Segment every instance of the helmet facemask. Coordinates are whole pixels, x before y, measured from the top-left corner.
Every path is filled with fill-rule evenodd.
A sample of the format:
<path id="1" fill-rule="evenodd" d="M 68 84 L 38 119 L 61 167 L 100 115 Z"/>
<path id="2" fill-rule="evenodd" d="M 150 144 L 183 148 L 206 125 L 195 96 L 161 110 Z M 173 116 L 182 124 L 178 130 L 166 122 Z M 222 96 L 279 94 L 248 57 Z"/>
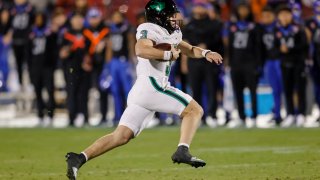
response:
<path id="1" fill-rule="evenodd" d="M 169 16 L 166 20 L 164 24 L 164 28 L 166 28 L 170 34 L 177 30 L 180 30 L 180 26 L 181 28 L 183 24 L 183 19 L 181 14 L 179 13 L 174 13 L 173 15 Z"/>

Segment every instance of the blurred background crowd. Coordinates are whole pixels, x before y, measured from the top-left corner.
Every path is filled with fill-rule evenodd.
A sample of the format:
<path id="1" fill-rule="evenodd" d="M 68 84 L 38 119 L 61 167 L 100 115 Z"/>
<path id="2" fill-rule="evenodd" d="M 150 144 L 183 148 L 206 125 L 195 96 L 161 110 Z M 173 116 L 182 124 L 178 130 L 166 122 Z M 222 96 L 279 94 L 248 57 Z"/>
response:
<path id="1" fill-rule="evenodd" d="M 137 62 L 134 50 L 136 27 L 145 22 L 144 7 L 148 0 L 40 0 L 0 0 L 0 126 L 10 127 L 19 124 L 48 127 L 54 125 L 82 127 L 86 125 L 103 126 L 116 126 L 126 105 L 126 97 L 135 79 L 135 66 Z M 170 80 L 171 84 L 192 95 L 194 99 L 204 107 L 205 115 L 201 123 L 212 128 L 224 125 L 231 128 L 238 127 L 289 127 L 293 126 L 304 127 L 319 126 L 320 88 L 320 1 L 305 0 L 298 1 L 276 0 L 176 0 L 184 18 L 183 39 L 194 45 L 221 53 L 224 58 L 224 64 L 219 66 L 203 60 L 189 59 L 183 55 L 173 64 Z M 148 126 L 179 124 L 179 117 L 158 113 Z"/>

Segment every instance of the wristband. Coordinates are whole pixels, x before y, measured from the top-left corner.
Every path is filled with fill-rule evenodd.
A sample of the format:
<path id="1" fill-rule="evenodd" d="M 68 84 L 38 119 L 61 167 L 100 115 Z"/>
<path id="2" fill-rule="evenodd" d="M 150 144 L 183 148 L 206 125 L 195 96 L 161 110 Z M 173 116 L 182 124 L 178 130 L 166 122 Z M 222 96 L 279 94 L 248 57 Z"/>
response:
<path id="1" fill-rule="evenodd" d="M 205 58 L 207 54 L 208 53 L 212 51 L 210 50 L 203 50 L 202 52 L 202 56 Z"/>
<path id="2" fill-rule="evenodd" d="M 163 59 L 165 60 L 169 60 L 167 61 L 171 60 L 172 56 L 172 52 L 170 51 L 164 51 Z"/>

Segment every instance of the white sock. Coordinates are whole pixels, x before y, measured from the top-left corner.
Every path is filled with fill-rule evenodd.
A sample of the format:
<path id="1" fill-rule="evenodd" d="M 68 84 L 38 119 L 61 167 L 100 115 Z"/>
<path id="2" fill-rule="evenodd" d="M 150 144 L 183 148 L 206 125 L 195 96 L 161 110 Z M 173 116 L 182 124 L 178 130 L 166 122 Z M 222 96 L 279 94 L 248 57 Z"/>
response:
<path id="1" fill-rule="evenodd" d="M 85 157 L 86 161 L 88 161 L 88 156 L 84 153 L 86 152 L 81 152 L 81 155 L 82 153 Z"/>
<path id="2" fill-rule="evenodd" d="M 179 142 L 178 147 L 181 146 L 187 146 L 185 147 L 189 148 L 189 144 L 184 143 L 180 143 Z"/>

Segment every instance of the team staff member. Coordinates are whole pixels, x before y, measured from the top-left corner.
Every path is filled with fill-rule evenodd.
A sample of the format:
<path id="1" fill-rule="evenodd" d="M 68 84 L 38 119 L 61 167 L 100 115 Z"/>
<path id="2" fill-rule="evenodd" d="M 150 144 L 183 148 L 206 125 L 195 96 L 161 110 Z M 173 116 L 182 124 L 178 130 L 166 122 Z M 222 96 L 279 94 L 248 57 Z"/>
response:
<path id="1" fill-rule="evenodd" d="M 88 109 L 87 105 L 88 101 L 88 93 L 90 86 L 90 72 L 92 71 L 92 67 L 89 61 L 85 56 L 86 52 L 85 47 L 85 38 L 83 34 L 83 28 L 84 18 L 82 14 L 78 13 L 74 13 L 70 20 L 71 27 L 65 32 L 61 50 L 60 52 L 60 56 L 63 61 L 63 67 L 65 76 L 67 93 L 67 106 L 69 113 L 69 125 L 72 126 L 74 125 L 74 121 L 76 117 L 83 117 L 85 123 L 88 123 Z"/>
<path id="2" fill-rule="evenodd" d="M 148 22 L 141 24 L 138 28 L 136 36 L 137 42 L 135 48 L 138 58 L 137 73 L 138 77 L 128 97 L 128 106 L 122 116 L 119 125 L 114 132 L 100 138 L 80 154 L 70 152 L 66 154 L 67 162 L 67 175 L 69 179 L 75 180 L 80 167 L 87 161 L 99 156 L 115 148 L 126 144 L 143 130 L 145 124 L 153 114 L 157 111 L 179 115 L 182 119 L 180 140 L 176 151 L 171 157 L 172 161 L 176 163 L 183 163 L 188 164 L 194 167 L 202 167 L 206 165 L 204 161 L 191 155 L 189 151 L 189 147 L 200 121 L 203 111 L 200 105 L 193 100 L 189 95 L 170 85 L 168 78 L 171 62 L 178 59 L 180 52 L 192 57 L 196 57 L 200 58 L 205 57 L 207 61 L 218 63 L 222 63 L 222 57 L 217 53 L 194 46 L 182 41 L 182 34 L 179 25 L 182 20 L 177 14 L 179 13 L 177 6 L 172 0 L 151 0 L 146 6 L 146 17 Z M 153 46 L 165 43 L 171 45 L 171 50 L 164 51 L 156 48 Z"/>
<path id="3" fill-rule="evenodd" d="M 194 58 L 190 58 L 188 61 L 188 66 L 189 80 L 191 87 L 193 98 L 201 105 L 203 105 L 202 101 L 203 95 L 203 87 L 207 87 L 208 101 L 208 105 L 204 105 L 207 107 L 207 116 L 204 123 L 213 128 L 217 126 L 217 119 L 216 115 L 217 107 L 217 98 L 219 78 L 219 74 L 220 70 L 218 65 L 202 60 L 200 61 Z M 222 34 L 222 23 L 217 20 L 211 20 L 208 15 L 208 11 L 206 8 L 206 4 L 198 3 L 193 6 L 193 16 L 191 20 L 184 29 L 184 36 L 186 40 L 190 43 L 206 49 L 208 48 L 221 54 L 223 53 L 223 46 L 221 32 Z"/>
<path id="4" fill-rule="evenodd" d="M 34 17 L 34 11 L 33 7 L 29 4 L 27 0 L 15 0 L 15 5 L 11 11 L 12 21 L 13 39 L 12 43 L 14 55 L 15 56 L 18 74 L 19 82 L 21 86 L 22 84 L 22 80 L 23 66 L 25 62 L 30 63 L 28 56 L 28 51 L 27 53 L 28 47 L 27 47 L 29 40 L 29 35 L 31 31 L 31 27 L 33 23 Z"/>
<path id="5" fill-rule="evenodd" d="M 9 52 L 11 47 L 12 33 L 10 30 L 10 11 L 8 6 L 4 4 L 0 4 L 0 84 L 1 82 L 0 88 L 0 92 L 4 92 L 8 90 L 7 83 L 7 81 L 9 73 Z"/>
<path id="6" fill-rule="evenodd" d="M 250 8 L 247 4 L 241 4 L 237 6 L 236 11 L 237 21 L 230 23 L 227 28 L 228 41 L 229 57 L 229 63 L 231 70 L 231 77 L 236 98 L 239 115 L 241 121 L 235 120 L 233 126 L 240 126 L 244 124 L 246 119 L 244 107 L 244 103 L 243 92 L 246 86 L 249 88 L 251 96 L 251 104 L 253 113 L 251 117 L 254 125 L 257 115 L 257 88 L 260 65 L 260 41 L 258 29 L 252 18 L 252 14 Z"/>
<path id="7" fill-rule="evenodd" d="M 87 17 L 88 17 L 89 28 L 84 30 L 84 35 L 86 38 L 86 46 L 87 52 L 91 59 L 91 63 L 93 67 L 93 75 L 95 80 L 95 84 L 96 84 L 100 94 L 100 107 L 101 119 L 100 124 L 105 124 L 107 121 L 106 116 L 108 109 L 108 100 L 107 102 L 108 95 L 108 91 L 104 90 L 103 88 L 99 86 L 99 82 L 101 74 L 105 65 L 106 61 L 110 61 L 112 57 L 111 40 L 110 42 L 109 37 L 110 29 L 105 26 L 102 21 L 102 14 L 97 8 L 93 8 L 89 10 Z"/>
<path id="8" fill-rule="evenodd" d="M 124 15 L 121 12 L 117 11 L 112 14 L 112 22 L 110 26 L 111 32 L 112 47 L 113 53 L 113 57 L 110 63 L 110 71 L 112 78 L 111 91 L 114 99 L 115 105 L 115 117 L 114 119 L 116 125 L 120 119 L 123 112 L 125 108 L 125 102 L 128 94 L 132 85 L 131 61 L 132 61 L 134 54 L 134 41 L 135 43 L 134 37 L 133 30 L 129 23 L 125 19 Z"/>
<path id="9" fill-rule="evenodd" d="M 311 74 L 313 78 L 315 94 L 316 99 L 315 99 L 318 106 L 320 109 L 320 1 L 318 0 L 314 2 L 313 6 L 315 15 L 310 19 L 306 22 L 306 26 L 311 34 L 311 54 L 310 56 L 313 61 L 313 64 L 311 70 Z M 318 118 L 318 122 L 320 122 L 320 115 Z"/>
<path id="10" fill-rule="evenodd" d="M 262 53 L 261 57 L 263 57 L 265 76 L 268 82 L 272 89 L 272 93 L 274 102 L 273 113 L 273 119 L 278 126 L 281 122 L 282 121 L 280 113 L 281 107 L 282 82 L 281 69 L 279 55 L 279 51 L 275 43 L 276 20 L 276 16 L 272 8 L 267 6 L 263 9 L 261 19 L 261 31 Z"/>
<path id="11" fill-rule="evenodd" d="M 287 109 L 287 116 L 281 125 L 284 127 L 288 127 L 294 124 L 296 119 L 296 125 L 301 126 L 304 124 L 306 111 L 306 93 L 305 89 L 306 85 L 305 59 L 308 45 L 307 39 L 304 28 L 300 26 L 295 24 L 293 20 L 293 16 L 290 8 L 285 5 L 279 7 L 278 12 L 279 27 L 276 33 L 276 41 L 277 47 L 280 52 L 281 65 L 282 71 L 283 83 Z M 294 105 L 294 91 L 297 90 L 298 100 L 298 107 L 297 112 L 298 116 L 295 118 L 296 111 Z"/>
<path id="12" fill-rule="evenodd" d="M 54 113 L 55 102 L 54 101 L 54 72 L 55 64 L 51 62 L 47 52 L 52 51 L 47 48 L 47 38 L 50 34 L 50 30 L 46 24 L 46 16 L 42 13 L 38 13 L 35 17 L 35 25 L 32 29 L 30 36 L 30 63 L 30 73 L 31 81 L 34 86 L 36 98 L 38 113 L 38 117 L 40 121 L 44 127 L 49 126 L 52 120 Z M 48 93 L 48 101 L 46 104 L 42 96 L 42 91 L 45 87 Z M 44 118 L 44 114 L 48 116 L 47 118 Z M 46 113 L 43 111 L 46 110 Z"/>

